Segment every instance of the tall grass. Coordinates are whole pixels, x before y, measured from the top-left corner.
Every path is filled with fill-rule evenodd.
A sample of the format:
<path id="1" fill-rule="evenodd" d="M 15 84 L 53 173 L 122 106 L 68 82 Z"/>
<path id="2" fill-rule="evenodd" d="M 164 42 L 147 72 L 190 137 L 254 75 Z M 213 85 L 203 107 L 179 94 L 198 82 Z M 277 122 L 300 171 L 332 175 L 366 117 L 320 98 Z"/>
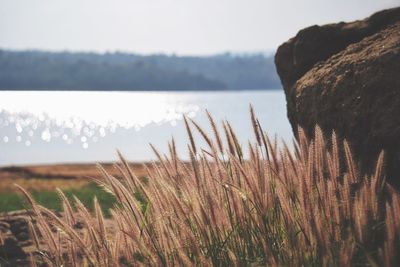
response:
<path id="1" fill-rule="evenodd" d="M 358 171 L 347 142 L 338 140 L 334 132 L 326 141 L 320 128 L 316 127 L 314 140 L 308 140 L 301 129 L 292 150 L 286 145 L 278 146 L 276 141 L 268 138 L 251 108 L 251 117 L 256 143 L 248 143 L 248 156 L 245 157 L 241 144 L 228 122 L 223 122 L 223 133 L 219 131 L 216 123 L 208 113 L 213 133 L 207 135 L 195 121 L 185 119 L 190 142 L 188 146 L 189 162 L 182 161 L 177 154 L 174 139 L 169 144 L 170 156 L 162 155 L 153 147 L 159 162 L 148 169 L 148 180 L 139 179 L 122 156 L 118 167 L 124 179 L 118 179 L 110 175 L 99 166 L 105 178 L 97 182 L 114 195 L 118 202 L 111 211 L 112 218 L 106 221 L 96 198 L 93 214 L 76 198 L 73 206 L 60 190 L 59 195 L 63 201 L 64 215 L 60 218 L 51 211 L 37 204 L 24 189 L 20 188 L 31 205 L 35 224 L 29 224 L 38 252 L 32 256 L 33 262 L 43 261 L 58 266 L 219 266 L 400 266 L 400 196 L 386 183 L 383 171 L 384 153 L 380 154 L 377 160 L 375 174 L 363 175 Z M 207 144 L 206 148 L 198 147 L 193 134 L 194 130 L 199 132 Z"/>

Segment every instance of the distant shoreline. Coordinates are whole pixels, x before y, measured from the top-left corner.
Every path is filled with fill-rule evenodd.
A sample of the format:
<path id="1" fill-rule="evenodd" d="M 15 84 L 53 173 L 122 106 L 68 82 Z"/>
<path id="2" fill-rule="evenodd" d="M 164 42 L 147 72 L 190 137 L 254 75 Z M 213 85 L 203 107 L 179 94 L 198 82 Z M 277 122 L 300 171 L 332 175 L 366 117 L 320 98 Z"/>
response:
<path id="1" fill-rule="evenodd" d="M 157 55 L 144 55 L 117 53 L 100 54 L 90 53 L 76 53 L 33 51 L 13 51 L 0 49 L 0 88 L 14 90 L 29 88 L 29 90 L 45 90 L 49 88 L 59 90 L 89 90 L 93 88 L 100 91 L 181 91 L 242 90 L 242 88 L 255 89 L 280 87 L 280 80 L 277 74 L 274 62 L 274 55 L 265 55 L 261 54 L 243 55 L 225 54 L 205 57 Z"/>
<path id="2" fill-rule="evenodd" d="M 109 89 L 105 90 L 91 89 L 53 89 L 55 90 L 49 89 L 1 89 L 0 87 L 0 92 L 58 92 L 56 91 L 63 92 L 118 92 L 143 92 L 141 93 L 149 92 L 153 93 L 158 92 L 176 92 L 174 93 L 183 92 L 188 92 L 192 93 L 201 92 L 229 92 L 252 91 L 277 91 L 284 90 L 281 88 L 271 88 L 265 89 L 267 88 L 259 89 L 207 89 L 191 90 L 193 89 L 185 90 L 155 90 L 157 89 L 151 90 L 115 90 Z"/>

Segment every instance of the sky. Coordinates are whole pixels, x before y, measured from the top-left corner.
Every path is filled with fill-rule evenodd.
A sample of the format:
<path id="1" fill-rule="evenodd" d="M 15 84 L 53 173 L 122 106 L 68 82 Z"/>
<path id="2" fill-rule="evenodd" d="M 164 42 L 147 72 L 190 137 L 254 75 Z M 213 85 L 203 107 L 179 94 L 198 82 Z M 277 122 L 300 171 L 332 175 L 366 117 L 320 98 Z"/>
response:
<path id="1" fill-rule="evenodd" d="M 184 55 L 204 55 L 228 52 L 239 53 L 272 52 L 282 43 L 292 37 L 301 29 L 310 25 L 362 19 L 381 9 L 400 6 L 400 0 L 0 0 L 0 48 L 17 50 L 32 49 L 58 51 L 131 52 L 145 54 L 162 53 Z"/>

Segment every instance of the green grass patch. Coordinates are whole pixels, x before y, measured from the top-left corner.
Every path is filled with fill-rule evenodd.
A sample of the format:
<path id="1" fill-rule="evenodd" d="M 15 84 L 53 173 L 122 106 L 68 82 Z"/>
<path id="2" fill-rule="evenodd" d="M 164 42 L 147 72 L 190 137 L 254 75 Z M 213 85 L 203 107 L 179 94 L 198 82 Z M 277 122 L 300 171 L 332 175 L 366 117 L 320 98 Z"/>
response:
<path id="1" fill-rule="evenodd" d="M 109 209 L 115 204 L 115 200 L 114 196 L 107 192 L 102 189 L 101 187 L 94 183 L 91 183 L 79 189 L 62 190 L 71 201 L 73 195 L 80 199 L 85 206 L 93 210 L 93 198 L 96 196 L 102 208 L 105 215 L 109 217 Z M 24 199 L 22 195 L 18 194 L 15 192 L 11 192 L 9 193 L 0 193 L 0 212 L 7 212 L 29 208 Z M 62 206 L 61 201 L 57 192 L 53 191 L 32 191 L 31 193 L 34 199 L 40 204 L 52 210 L 58 211 L 62 211 Z"/>

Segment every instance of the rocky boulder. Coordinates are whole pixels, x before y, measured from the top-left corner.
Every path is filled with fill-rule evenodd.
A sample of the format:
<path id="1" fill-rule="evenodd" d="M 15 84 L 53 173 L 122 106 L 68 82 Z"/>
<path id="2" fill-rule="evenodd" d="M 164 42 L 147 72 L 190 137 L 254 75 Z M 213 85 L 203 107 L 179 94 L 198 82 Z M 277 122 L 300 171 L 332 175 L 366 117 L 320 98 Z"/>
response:
<path id="1" fill-rule="evenodd" d="M 372 172 L 379 152 L 383 149 L 386 154 L 386 172 L 390 183 L 400 189 L 400 8 L 395 8 L 377 13 L 364 20 L 350 23 L 341 23 L 322 26 L 313 26 L 300 31 L 296 36 L 280 46 L 277 51 L 275 59 L 277 70 L 282 82 L 285 91 L 287 102 L 288 117 L 295 133 L 298 125 L 302 126 L 311 137 L 315 124 L 319 124 L 327 135 L 334 129 L 339 136 L 348 140 L 363 172 Z"/>

